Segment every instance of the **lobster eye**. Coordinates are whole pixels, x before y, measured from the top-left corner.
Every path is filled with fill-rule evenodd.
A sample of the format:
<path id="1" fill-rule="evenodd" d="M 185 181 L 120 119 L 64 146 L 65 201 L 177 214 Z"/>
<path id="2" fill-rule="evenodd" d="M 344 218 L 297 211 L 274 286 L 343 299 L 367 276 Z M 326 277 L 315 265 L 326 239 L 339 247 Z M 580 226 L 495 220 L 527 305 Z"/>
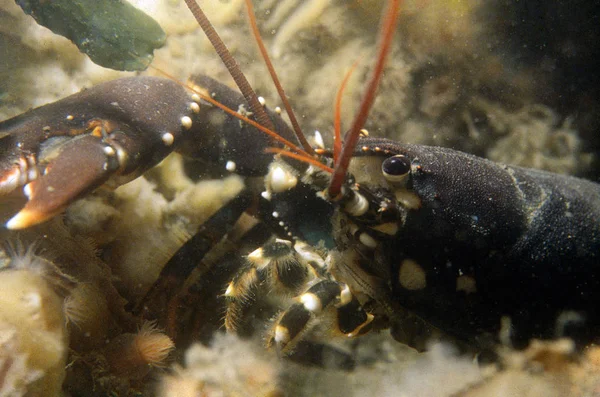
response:
<path id="1" fill-rule="evenodd" d="M 406 156 L 402 155 L 395 155 L 384 160 L 382 164 L 382 172 L 385 178 L 390 182 L 394 183 L 403 182 L 409 174 L 411 167 L 410 160 Z"/>

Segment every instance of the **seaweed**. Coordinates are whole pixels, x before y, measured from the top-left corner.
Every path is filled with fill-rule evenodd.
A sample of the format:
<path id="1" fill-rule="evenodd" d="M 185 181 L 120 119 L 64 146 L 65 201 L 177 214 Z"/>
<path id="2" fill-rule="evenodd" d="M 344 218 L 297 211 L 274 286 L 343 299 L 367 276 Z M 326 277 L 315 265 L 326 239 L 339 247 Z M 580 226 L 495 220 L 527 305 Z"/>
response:
<path id="1" fill-rule="evenodd" d="M 133 71 L 146 69 L 153 59 L 153 51 L 163 46 L 167 36 L 158 23 L 144 13 L 123 0 L 57 0 L 51 1 L 29 0 L 17 0 L 17 2 L 26 13 L 34 17 L 38 24 L 42 25 L 72 41 L 83 53 L 87 54 L 94 63 L 111 69 Z"/>

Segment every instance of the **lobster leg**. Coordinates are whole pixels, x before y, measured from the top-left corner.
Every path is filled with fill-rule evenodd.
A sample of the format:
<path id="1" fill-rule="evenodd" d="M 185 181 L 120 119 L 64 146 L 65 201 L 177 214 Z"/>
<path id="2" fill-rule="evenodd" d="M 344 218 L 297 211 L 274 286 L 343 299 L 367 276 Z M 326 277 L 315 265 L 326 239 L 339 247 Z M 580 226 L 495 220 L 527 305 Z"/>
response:
<path id="1" fill-rule="evenodd" d="M 138 314 L 146 307 L 162 307 L 178 293 L 186 280 L 202 259 L 225 235 L 229 233 L 240 216 L 251 204 L 251 194 L 246 190 L 233 199 L 208 219 L 200 228 L 197 233 L 184 244 L 167 263 L 162 270 L 156 282 L 141 301 L 137 304 L 133 311 Z M 155 301 L 162 301 L 158 306 Z"/>
<path id="2" fill-rule="evenodd" d="M 311 326 L 319 316 L 329 314 L 335 317 L 338 332 L 348 337 L 352 337 L 366 333 L 370 330 L 369 326 L 375 317 L 371 314 L 365 312 L 358 301 L 349 291 L 345 285 L 336 281 L 324 279 L 318 282 L 312 286 L 298 298 L 299 302 L 293 304 L 285 310 L 276 322 L 273 334 L 268 340 L 268 346 L 275 345 L 280 352 L 287 353 L 301 340 L 302 336 Z"/>

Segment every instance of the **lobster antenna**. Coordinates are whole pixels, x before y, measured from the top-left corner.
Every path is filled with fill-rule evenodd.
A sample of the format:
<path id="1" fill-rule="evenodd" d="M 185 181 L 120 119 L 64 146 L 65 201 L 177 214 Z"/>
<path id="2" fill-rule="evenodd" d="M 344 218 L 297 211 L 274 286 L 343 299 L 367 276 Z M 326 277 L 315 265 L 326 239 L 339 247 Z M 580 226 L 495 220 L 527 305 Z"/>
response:
<path id="1" fill-rule="evenodd" d="M 248 16 L 251 28 L 257 44 L 259 48 L 272 80 L 276 88 L 285 108 L 297 138 L 306 152 L 314 156 L 315 153 L 302 131 L 291 106 L 289 102 L 268 54 L 257 25 L 253 6 L 251 0 L 245 0 L 246 5 L 248 12 Z"/>
<path id="2" fill-rule="evenodd" d="M 201 99 L 217 107 L 230 115 L 247 124 L 256 128 L 272 138 L 276 141 L 296 152 L 311 159 L 311 156 L 301 148 L 284 138 L 272 130 L 228 107 L 211 97 L 206 95 L 194 87 L 179 81 L 173 76 L 163 70 L 162 70 L 149 64 L 149 67 L 183 87 L 197 94 Z"/>
<path id="3" fill-rule="evenodd" d="M 351 75 L 358 63 L 358 61 L 355 61 L 351 68 L 347 71 L 337 92 L 334 104 L 334 131 L 333 154 L 334 164 L 336 164 L 338 160 L 342 148 L 341 133 L 341 105 L 342 101 L 343 93 Z"/>
<path id="4" fill-rule="evenodd" d="M 379 43 L 379 48 L 377 58 L 373 72 L 371 76 L 360 104 L 359 110 L 353 121 L 350 129 L 346 135 L 345 140 L 340 157 L 335 165 L 335 170 L 328 189 L 328 193 L 329 197 L 334 198 L 338 197 L 341 191 L 341 187 L 345 179 L 348 167 L 361 131 L 365 123 L 375 98 L 375 94 L 381 78 L 386 58 L 389 53 L 397 21 L 400 5 L 400 0 L 390 0 L 384 14 L 384 21 L 380 32 Z"/>
<path id="5" fill-rule="evenodd" d="M 309 164 L 326 172 L 332 174 L 334 170 L 313 157 L 308 156 L 303 153 L 294 153 L 288 150 L 274 147 L 264 149 L 266 153 L 272 153 L 291 158 Z"/>
<path id="6" fill-rule="evenodd" d="M 196 1 L 197 0 L 185 0 L 185 2 L 216 51 L 219 56 L 222 60 L 236 84 L 245 98 L 249 105 L 251 110 L 256 117 L 258 123 L 266 127 L 270 130 L 274 130 L 274 126 L 260 103 L 256 94 L 250 85 L 237 63 Z"/>

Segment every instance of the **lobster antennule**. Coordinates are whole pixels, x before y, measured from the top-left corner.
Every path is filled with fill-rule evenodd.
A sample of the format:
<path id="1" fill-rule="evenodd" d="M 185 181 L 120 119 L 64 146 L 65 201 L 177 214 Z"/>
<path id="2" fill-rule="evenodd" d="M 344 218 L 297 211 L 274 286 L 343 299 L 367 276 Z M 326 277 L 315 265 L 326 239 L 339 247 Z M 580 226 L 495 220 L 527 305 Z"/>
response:
<path id="1" fill-rule="evenodd" d="M 285 108 L 293 128 L 295 134 L 305 151 L 311 155 L 315 154 L 314 150 L 308 142 L 304 134 L 301 129 L 294 112 L 289 102 L 268 54 L 257 25 L 253 6 L 251 0 L 245 0 L 248 13 L 248 17 L 253 35 L 269 72 L 272 80 L 276 88 Z"/>
<path id="2" fill-rule="evenodd" d="M 335 170 L 328 189 L 328 195 L 333 198 L 338 197 L 341 191 L 341 188 L 346 176 L 347 170 L 361 131 L 366 121 L 369 112 L 375 98 L 375 94 L 381 78 L 386 58 L 389 53 L 396 26 L 400 5 L 400 0 L 390 0 L 384 12 L 384 20 L 380 33 L 378 54 L 374 69 L 360 104 L 359 110 L 353 121 L 350 129 L 346 135 L 341 155 L 335 165 Z"/>

